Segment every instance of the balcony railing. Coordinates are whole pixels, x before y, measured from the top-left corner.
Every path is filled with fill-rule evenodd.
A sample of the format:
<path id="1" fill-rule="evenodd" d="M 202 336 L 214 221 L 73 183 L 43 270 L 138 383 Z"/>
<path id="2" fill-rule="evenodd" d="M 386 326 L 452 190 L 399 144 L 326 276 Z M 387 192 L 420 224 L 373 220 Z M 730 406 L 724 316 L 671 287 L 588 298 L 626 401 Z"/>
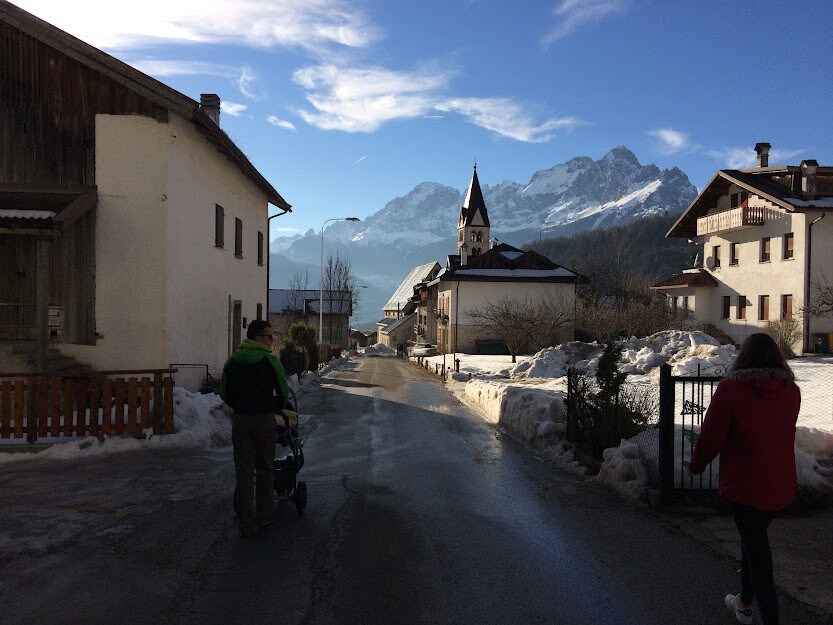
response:
<path id="1" fill-rule="evenodd" d="M 702 217 L 697 219 L 697 236 L 705 235 L 755 226 L 761 226 L 766 222 L 767 211 L 766 207 L 757 207 L 742 206 Z"/>

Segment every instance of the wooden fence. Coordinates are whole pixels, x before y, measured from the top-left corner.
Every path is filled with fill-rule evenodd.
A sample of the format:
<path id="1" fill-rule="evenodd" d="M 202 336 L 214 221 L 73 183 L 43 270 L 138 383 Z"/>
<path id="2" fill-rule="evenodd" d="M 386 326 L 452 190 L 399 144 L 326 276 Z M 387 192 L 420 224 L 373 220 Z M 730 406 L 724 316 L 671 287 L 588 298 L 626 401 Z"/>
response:
<path id="1" fill-rule="evenodd" d="M 133 435 L 149 428 L 156 434 L 173 433 L 173 369 L 19 374 L 0 374 L 0 439 L 25 439 L 32 444 L 39 438 L 80 437 L 102 435 Z"/>

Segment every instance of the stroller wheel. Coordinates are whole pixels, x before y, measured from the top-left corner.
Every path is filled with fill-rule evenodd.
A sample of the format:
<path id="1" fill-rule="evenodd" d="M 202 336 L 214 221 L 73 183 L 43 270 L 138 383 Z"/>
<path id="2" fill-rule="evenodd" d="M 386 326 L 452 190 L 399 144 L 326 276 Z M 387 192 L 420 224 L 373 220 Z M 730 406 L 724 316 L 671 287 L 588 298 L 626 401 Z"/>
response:
<path id="1" fill-rule="evenodd" d="M 303 515 L 307 502 L 307 487 L 305 481 L 299 481 L 295 488 L 295 492 L 293 497 L 298 515 Z"/>

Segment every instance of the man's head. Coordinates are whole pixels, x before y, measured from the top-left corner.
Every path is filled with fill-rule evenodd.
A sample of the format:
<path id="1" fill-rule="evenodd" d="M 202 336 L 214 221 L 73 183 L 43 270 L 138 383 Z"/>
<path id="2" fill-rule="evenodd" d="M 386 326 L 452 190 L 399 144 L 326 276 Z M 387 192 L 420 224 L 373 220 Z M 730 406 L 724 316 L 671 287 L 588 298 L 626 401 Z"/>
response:
<path id="1" fill-rule="evenodd" d="M 251 339 L 268 346 L 271 346 L 273 338 L 270 325 L 267 321 L 258 319 L 250 322 L 247 331 L 247 338 Z"/>

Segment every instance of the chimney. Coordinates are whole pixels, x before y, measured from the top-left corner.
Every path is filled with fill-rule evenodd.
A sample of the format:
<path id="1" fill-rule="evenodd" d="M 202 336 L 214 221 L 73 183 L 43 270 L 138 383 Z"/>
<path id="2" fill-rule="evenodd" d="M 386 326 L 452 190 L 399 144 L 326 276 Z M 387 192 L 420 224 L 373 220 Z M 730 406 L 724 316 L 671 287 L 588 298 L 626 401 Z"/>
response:
<path id="1" fill-rule="evenodd" d="M 802 176 L 802 193 L 805 199 L 810 200 L 814 200 L 816 197 L 816 175 L 818 164 L 817 160 L 804 160 L 801 162 Z"/>
<path id="2" fill-rule="evenodd" d="M 760 142 L 755 145 L 755 150 L 757 154 L 757 168 L 763 168 L 768 167 L 769 151 L 771 147 L 770 143 Z"/>
<path id="3" fill-rule="evenodd" d="M 200 106 L 202 110 L 217 124 L 218 128 L 220 124 L 220 109 L 221 102 L 220 97 L 216 94 L 201 94 Z"/>

